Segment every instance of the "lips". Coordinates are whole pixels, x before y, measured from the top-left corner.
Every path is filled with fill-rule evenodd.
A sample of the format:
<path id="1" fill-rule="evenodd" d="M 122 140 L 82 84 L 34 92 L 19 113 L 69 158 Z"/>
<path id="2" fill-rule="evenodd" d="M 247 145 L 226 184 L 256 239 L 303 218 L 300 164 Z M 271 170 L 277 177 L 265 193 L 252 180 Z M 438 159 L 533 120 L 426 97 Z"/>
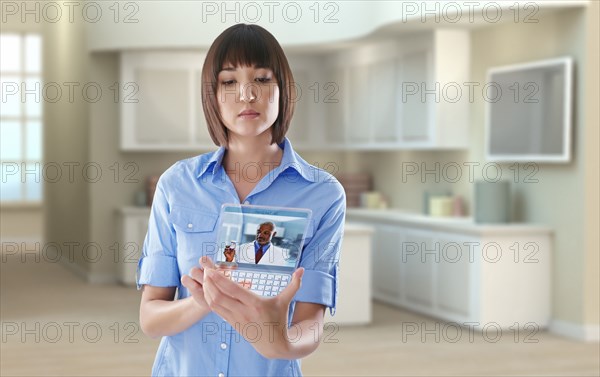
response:
<path id="1" fill-rule="evenodd" d="M 259 113 L 253 110 L 245 110 L 238 114 L 240 116 L 252 116 L 259 115 Z"/>

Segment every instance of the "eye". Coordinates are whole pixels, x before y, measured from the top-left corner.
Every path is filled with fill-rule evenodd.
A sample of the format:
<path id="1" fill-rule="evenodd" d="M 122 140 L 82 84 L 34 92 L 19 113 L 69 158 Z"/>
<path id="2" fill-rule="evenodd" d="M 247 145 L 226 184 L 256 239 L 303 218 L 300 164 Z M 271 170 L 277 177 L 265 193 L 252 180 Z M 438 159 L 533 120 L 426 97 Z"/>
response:
<path id="1" fill-rule="evenodd" d="M 262 78 L 258 78 L 255 80 L 261 83 L 266 83 L 272 80 L 271 79 L 270 77 L 260 77 Z"/>
<path id="2" fill-rule="evenodd" d="M 222 85 L 229 86 L 229 85 L 233 85 L 235 81 L 233 80 L 224 80 L 223 82 L 222 80 Z"/>

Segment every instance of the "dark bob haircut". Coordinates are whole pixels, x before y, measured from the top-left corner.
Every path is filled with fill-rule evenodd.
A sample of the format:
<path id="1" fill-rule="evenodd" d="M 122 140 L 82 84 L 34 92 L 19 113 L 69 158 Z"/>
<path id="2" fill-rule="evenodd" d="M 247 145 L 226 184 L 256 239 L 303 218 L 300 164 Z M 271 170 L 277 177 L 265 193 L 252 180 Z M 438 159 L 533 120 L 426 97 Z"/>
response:
<path id="1" fill-rule="evenodd" d="M 202 70 L 202 98 L 203 108 L 208 127 L 209 133 L 214 143 L 219 146 L 228 146 L 228 131 L 223 122 L 219 111 L 217 91 L 218 75 L 222 68 L 224 63 L 231 63 L 234 67 L 243 66 L 252 66 L 265 67 L 272 70 L 279 89 L 279 111 L 278 116 L 271 128 L 272 132 L 272 142 L 281 143 L 287 132 L 294 110 L 294 83 L 293 76 L 286 57 L 279 43 L 271 33 L 257 25 L 237 24 L 228 28 L 217 37 L 209 49 Z"/>

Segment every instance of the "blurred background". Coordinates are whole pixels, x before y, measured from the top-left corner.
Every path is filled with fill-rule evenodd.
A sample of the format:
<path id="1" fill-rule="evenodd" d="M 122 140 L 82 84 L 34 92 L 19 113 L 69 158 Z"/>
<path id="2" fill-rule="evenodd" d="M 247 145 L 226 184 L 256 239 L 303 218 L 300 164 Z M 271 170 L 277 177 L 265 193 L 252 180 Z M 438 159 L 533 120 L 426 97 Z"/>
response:
<path id="1" fill-rule="evenodd" d="M 95 2 L 0 1 L 1 17 L 1 234 L 2 242 L 0 375 L 149 375 L 159 340 L 147 338 L 138 327 L 139 293 L 135 288 L 135 272 L 157 177 L 176 161 L 217 149 L 207 133 L 200 95 L 200 74 L 207 48 L 218 34 L 234 23 L 256 23 L 268 29 L 281 43 L 290 61 L 298 90 L 295 116 L 287 137 L 305 160 L 336 175 L 346 190 L 349 210 L 340 263 L 338 308 L 334 316 L 327 314 L 323 345 L 303 362 L 303 373 L 315 375 L 600 375 L 599 232 L 599 86 L 600 7 L 598 1 L 546 1 L 480 2 L 350 1 L 281 2 L 135 1 Z"/>

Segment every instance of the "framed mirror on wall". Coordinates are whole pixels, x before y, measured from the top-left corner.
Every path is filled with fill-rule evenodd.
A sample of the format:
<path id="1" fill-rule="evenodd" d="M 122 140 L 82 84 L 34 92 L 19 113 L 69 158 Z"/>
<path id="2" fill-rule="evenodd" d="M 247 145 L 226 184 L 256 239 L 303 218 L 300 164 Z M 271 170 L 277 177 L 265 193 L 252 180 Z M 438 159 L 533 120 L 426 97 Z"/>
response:
<path id="1" fill-rule="evenodd" d="M 499 162 L 527 161 L 535 162 L 565 163 L 571 161 L 571 138 L 573 98 L 572 92 L 573 72 L 573 60 L 570 56 L 552 59 L 492 68 L 487 72 L 485 128 L 485 151 L 487 160 Z"/>

